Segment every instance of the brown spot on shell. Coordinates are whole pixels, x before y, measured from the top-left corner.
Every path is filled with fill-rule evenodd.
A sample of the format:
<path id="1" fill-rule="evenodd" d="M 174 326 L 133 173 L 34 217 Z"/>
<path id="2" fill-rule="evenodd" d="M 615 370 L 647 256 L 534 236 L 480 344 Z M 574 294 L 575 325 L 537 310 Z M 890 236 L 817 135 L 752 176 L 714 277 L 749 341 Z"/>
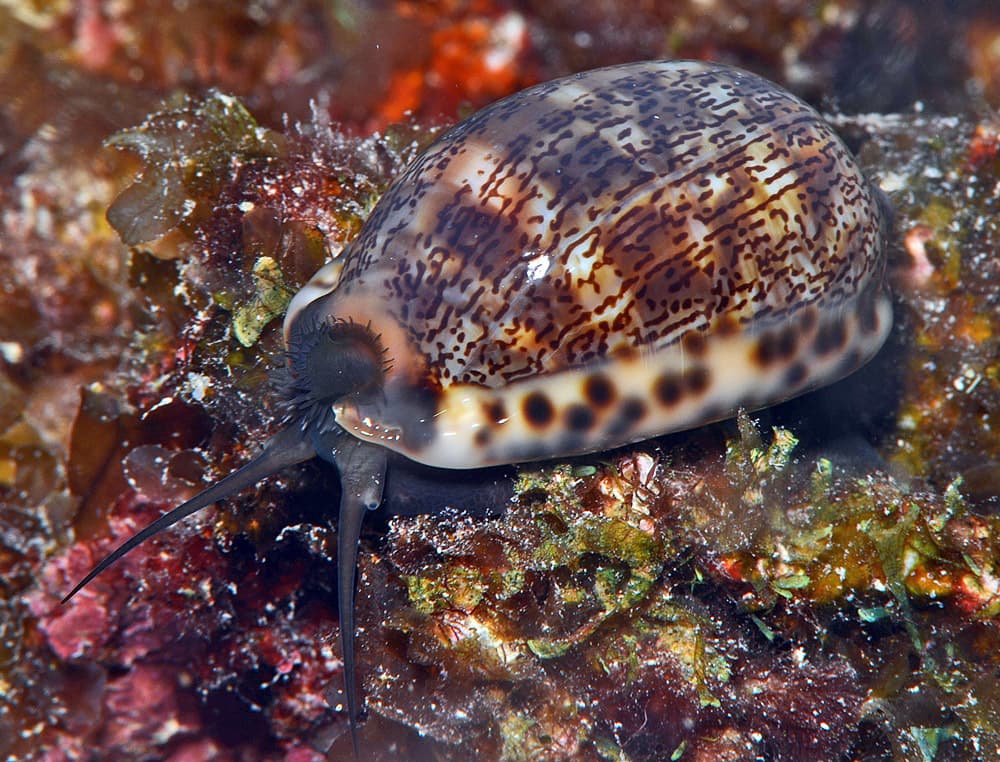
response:
<path id="1" fill-rule="evenodd" d="M 687 371 L 684 376 L 684 386 L 692 394 L 699 395 L 705 392 L 710 385 L 711 377 L 708 369 L 702 366 L 697 366 Z"/>
<path id="2" fill-rule="evenodd" d="M 800 328 L 802 335 L 810 335 L 816 327 L 818 320 L 818 312 L 815 307 L 809 306 L 801 311 Z"/>
<path id="3" fill-rule="evenodd" d="M 669 373 L 661 376 L 656 380 L 654 394 L 657 400 L 664 406 L 673 406 L 679 402 L 683 393 L 683 380 L 675 374 Z"/>
<path id="4" fill-rule="evenodd" d="M 535 427 L 540 428 L 547 426 L 551 423 L 554 417 L 555 413 L 552 403 L 547 396 L 539 392 L 533 392 L 526 397 L 523 402 L 523 411 L 525 418 L 529 424 Z"/>
<path id="5" fill-rule="evenodd" d="M 847 340 L 847 333 L 845 323 L 841 320 L 827 321 L 819 328 L 814 347 L 815 351 L 818 355 L 823 356 L 842 349 Z"/>
<path id="6" fill-rule="evenodd" d="M 787 360 L 794 356 L 797 348 L 798 340 L 796 331 L 793 326 L 789 326 L 778 332 L 770 331 L 762 334 L 758 340 L 753 356 L 754 361 L 760 366 L 766 368 L 779 361 Z"/>
<path id="7" fill-rule="evenodd" d="M 502 400 L 494 400 L 485 406 L 485 411 L 487 419 L 492 423 L 498 425 L 506 421 L 508 417 L 505 404 Z"/>
<path id="8" fill-rule="evenodd" d="M 783 360 L 790 359 L 795 355 L 798 343 L 798 338 L 795 326 L 788 326 L 781 331 L 778 337 L 778 357 Z"/>
<path id="9" fill-rule="evenodd" d="M 733 316 L 729 314 L 724 314 L 717 317 L 713 323 L 712 330 L 713 334 L 720 337 L 731 337 L 740 333 L 741 329 L 739 321 Z"/>
<path id="10" fill-rule="evenodd" d="M 613 403 L 616 397 L 616 391 L 614 383 L 605 375 L 599 373 L 591 375 L 587 378 L 584 384 L 584 398 L 594 407 L 600 409 L 606 408 Z"/>
<path id="11" fill-rule="evenodd" d="M 620 411 L 622 419 L 632 423 L 638 422 L 644 418 L 646 414 L 646 405 L 643 400 L 636 398 L 629 398 L 624 400 Z"/>
<path id="12" fill-rule="evenodd" d="M 707 351 L 707 342 L 703 333 L 699 331 L 692 330 L 684 334 L 681 340 L 681 344 L 684 351 L 691 356 L 699 358 L 704 356 Z"/>
<path id="13" fill-rule="evenodd" d="M 862 332 L 868 334 L 877 332 L 879 327 L 879 320 L 877 308 L 877 304 L 874 292 L 870 292 L 863 297 L 859 306 L 860 322 L 860 327 Z"/>
<path id="14" fill-rule="evenodd" d="M 791 387 L 797 387 L 803 383 L 809 375 L 806 366 L 801 362 L 797 362 L 790 367 L 786 373 L 785 378 L 785 384 Z"/>
<path id="15" fill-rule="evenodd" d="M 572 431 L 579 432 L 586 431 L 593 427 L 596 420 L 593 411 L 585 405 L 580 404 L 576 404 L 568 407 L 565 414 L 565 421 L 567 428 Z"/>
<path id="16" fill-rule="evenodd" d="M 614 416 L 607 432 L 609 436 L 618 436 L 633 429 L 648 414 L 647 405 L 641 398 L 630 397 L 623 400 L 616 416 Z"/>

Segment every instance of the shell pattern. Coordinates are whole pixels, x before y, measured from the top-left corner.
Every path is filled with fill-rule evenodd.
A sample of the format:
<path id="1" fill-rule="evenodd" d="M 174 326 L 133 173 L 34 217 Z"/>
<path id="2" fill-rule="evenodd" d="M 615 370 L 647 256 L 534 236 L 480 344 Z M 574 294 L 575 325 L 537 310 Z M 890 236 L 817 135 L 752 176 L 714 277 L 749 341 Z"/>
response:
<path id="1" fill-rule="evenodd" d="M 482 110 L 439 139 L 385 193 L 358 239 L 299 293 L 286 315 L 286 332 L 294 350 L 293 325 L 310 314 L 369 324 L 380 336 L 392 364 L 382 398 L 364 403 L 335 404 L 335 421 L 350 433 L 432 466 L 470 468 L 601 450 L 730 416 L 740 407 L 756 409 L 837 379 L 867 361 L 882 345 L 891 324 L 890 302 L 883 290 L 885 213 L 879 192 L 869 185 L 845 146 L 813 109 L 765 79 L 721 64 L 684 61 L 636 63 L 591 71 L 528 89 Z"/>

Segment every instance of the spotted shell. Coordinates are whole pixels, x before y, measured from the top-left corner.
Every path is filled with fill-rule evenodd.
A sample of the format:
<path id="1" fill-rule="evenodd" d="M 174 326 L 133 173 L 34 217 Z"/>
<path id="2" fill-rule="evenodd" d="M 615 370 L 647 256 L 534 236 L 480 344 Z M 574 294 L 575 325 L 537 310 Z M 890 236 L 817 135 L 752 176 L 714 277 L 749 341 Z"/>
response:
<path id="1" fill-rule="evenodd" d="M 440 138 L 385 193 L 359 238 L 307 285 L 290 305 L 285 326 L 292 344 L 295 323 L 311 313 L 373 326 L 391 362 L 382 396 L 365 404 L 334 404 L 336 422 L 360 439 L 373 441 L 429 466 L 467 468 L 600 450 L 733 415 L 740 405 L 753 410 L 837 379 L 867 361 L 884 342 L 892 317 L 883 284 L 886 212 L 846 147 L 813 109 L 767 80 L 735 68 L 700 61 L 640 62 L 591 71 L 533 87 L 485 108 Z"/>

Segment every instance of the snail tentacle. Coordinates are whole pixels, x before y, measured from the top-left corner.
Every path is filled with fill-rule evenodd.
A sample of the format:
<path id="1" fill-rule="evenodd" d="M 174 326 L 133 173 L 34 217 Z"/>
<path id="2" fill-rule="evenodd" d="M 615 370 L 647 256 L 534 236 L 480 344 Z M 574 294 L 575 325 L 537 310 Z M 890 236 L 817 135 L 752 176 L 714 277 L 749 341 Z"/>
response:
<path id="1" fill-rule="evenodd" d="M 289 427 L 280 431 L 267 442 L 259 454 L 243 466 L 184 503 L 159 517 L 127 540 L 103 559 L 61 600 L 66 603 L 103 571 L 140 544 L 195 512 L 237 492 L 287 467 L 314 458 L 316 453 L 311 441 L 297 428 Z"/>

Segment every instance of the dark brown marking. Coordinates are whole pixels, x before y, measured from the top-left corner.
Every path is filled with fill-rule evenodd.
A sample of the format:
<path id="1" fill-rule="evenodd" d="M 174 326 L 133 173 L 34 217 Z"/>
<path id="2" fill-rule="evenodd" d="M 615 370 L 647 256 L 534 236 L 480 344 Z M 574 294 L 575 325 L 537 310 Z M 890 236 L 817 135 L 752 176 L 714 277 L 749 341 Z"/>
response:
<path id="1" fill-rule="evenodd" d="M 725 314 L 718 317 L 713 324 L 712 331 L 715 335 L 722 337 L 731 337 L 737 335 L 741 329 L 739 322 L 731 315 Z"/>
<path id="2" fill-rule="evenodd" d="M 481 427 L 476 432 L 474 438 L 475 444 L 479 447 L 484 447 L 490 442 L 492 437 L 490 429 L 485 427 Z"/>
<path id="3" fill-rule="evenodd" d="M 817 309 L 811 306 L 803 310 L 801 315 L 800 326 L 801 333 L 804 335 L 810 335 L 815 328 L 818 321 Z"/>
<path id="4" fill-rule="evenodd" d="M 787 360 L 794 356 L 797 348 L 797 335 L 794 327 L 788 326 L 777 333 L 773 332 L 767 332 L 760 336 L 753 357 L 757 364 L 765 368 L 780 360 Z"/>
<path id="5" fill-rule="evenodd" d="M 485 406 L 486 415 L 489 421 L 494 424 L 500 424 L 507 420 L 508 416 L 506 410 L 506 406 L 502 400 L 496 400 L 489 403 Z"/>
<path id="6" fill-rule="evenodd" d="M 677 404 L 680 400 L 683 394 L 683 383 L 681 378 L 675 374 L 671 373 L 667 373 L 658 377 L 654 385 L 654 394 L 657 400 L 663 405 L 669 407 Z"/>
<path id="7" fill-rule="evenodd" d="M 824 356 L 843 348 L 847 339 L 847 334 L 845 325 L 842 320 L 835 320 L 824 323 L 820 328 L 817 335 L 815 343 L 815 351 L 819 356 Z"/>
<path id="8" fill-rule="evenodd" d="M 602 409 L 608 406 L 614 402 L 616 395 L 615 387 L 612 381 L 606 376 L 602 374 L 595 374 L 588 377 L 584 384 L 584 395 L 586 400 L 595 408 Z"/>
<path id="9" fill-rule="evenodd" d="M 612 416 L 606 430 L 606 436 L 614 438 L 620 437 L 634 431 L 635 427 L 647 415 L 647 405 L 643 400 L 635 397 L 630 397 L 623 400 L 616 414 Z"/>
<path id="10" fill-rule="evenodd" d="M 568 407 L 565 414 L 565 423 L 567 428 L 575 432 L 580 432 L 589 430 L 595 423 L 595 417 L 593 411 L 585 405 L 580 404 L 576 404 Z"/>
<path id="11" fill-rule="evenodd" d="M 777 344 L 778 344 L 777 337 L 771 332 L 766 332 L 759 337 L 752 353 L 752 358 L 755 363 L 763 368 L 767 368 L 776 361 L 778 355 Z"/>
<path id="12" fill-rule="evenodd" d="M 805 381 L 808 376 L 808 371 L 804 363 L 800 362 L 796 362 L 787 370 L 785 377 L 785 382 L 786 386 L 794 388 L 799 386 Z"/>
<path id="13" fill-rule="evenodd" d="M 794 326 L 787 326 L 779 333 L 777 341 L 777 353 L 779 359 L 786 360 L 792 358 L 795 354 L 798 342 L 796 330 Z"/>
<path id="14" fill-rule="evenodd" d="M 877 311 L 877 303 L 873 294 L 863 296 L 860 306 L 860 326 L 862 332 L 868 334 L 876 332 L 879 326 L 879 321 Z"/>
<path id="15" fill-rule="evenodd" d="M 703 333 L 696 330 L 690 330 L 684 334 L 681 340 L 682 347 L 684 351 L 694 357 L 703 357 L 707 350 L 707 343 Z"/>
<path id="16" fill-rule="evenodd" d="M 540 428 L 549 425 L 553 420 L 555 413 L 552 403 L 547 396 L 540 392 L 533 392 L 526 397 L 523 403 L 523 411 L 526 419 L 530 425 Z"/>
<path id="17" fill-rule="evenodd" d="M 623 421 L 630 425 L 634 424 L 642 420 L 646 414 L 646 405 L 641 399 L 635 398 L 628 398 L 623 401 L 620 410 L 620 416 Z"/>
<path id="18" fill-rule="evenodd" d="M 703 366 L 697 366 L 687 371 L 684 375 L 684 387 L 693 394 L 698 395 L 703 393 L 708 389 L 711 379 L 708 369 Z"/>

